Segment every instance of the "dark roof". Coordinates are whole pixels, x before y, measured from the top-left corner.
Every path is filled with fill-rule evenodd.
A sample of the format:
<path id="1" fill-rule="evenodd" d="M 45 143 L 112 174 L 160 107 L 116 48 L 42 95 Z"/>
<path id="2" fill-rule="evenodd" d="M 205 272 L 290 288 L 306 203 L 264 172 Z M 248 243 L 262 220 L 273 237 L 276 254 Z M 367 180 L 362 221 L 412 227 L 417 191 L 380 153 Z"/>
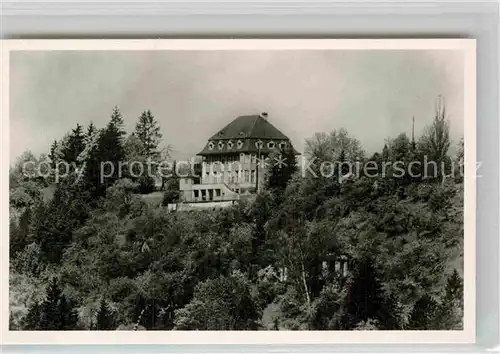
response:
<path id="1" fill-rule="evenodd" d="M 259 115 L 247 115 L 238 117 L 210 138 L 202 151 L 197 155 L 216 155 L 232 153 L 237 154 L 244 152 L 258 152 L 257 142 L 261 141 L 263 143 L 260 152 L 264 154 L 279 150 L 279 143 L 291 144 L 289 138 L 281 132 L 268 121 Z M 218 148 L 218 141 L 222 141 L 223 145 L 222 149 Z M 274 142 L 274 148 L 269 148 L 268 143 Z M 209 146 L 210 142 L 213 142 L 214 148 L 210 149 Z M 294 148 L 293 150 L 296 155 L 300 154 Z M 232 145 L 231 149 L 227 144 L 231 141 Z M 238 145 L 239 140 L 242 144 Z"/>
<path id="2" fill-rule="evenodd" d="M 268 121 L 259 115 L 246 115 L 238 117 L 210 138 L 210 140 L 233 139 L 251 138 L 270 139 L 289 139 Z"/>

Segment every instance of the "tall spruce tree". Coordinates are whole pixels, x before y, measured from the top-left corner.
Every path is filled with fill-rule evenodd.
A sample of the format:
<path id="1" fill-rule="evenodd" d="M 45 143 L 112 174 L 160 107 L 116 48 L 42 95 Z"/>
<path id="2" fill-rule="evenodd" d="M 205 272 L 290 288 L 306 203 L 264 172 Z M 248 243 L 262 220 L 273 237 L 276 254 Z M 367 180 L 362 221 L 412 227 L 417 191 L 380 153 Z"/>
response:
<path id="1" fill-rule="evenodd" d="M 394 315 L 390 310 L 396 307 L 385 299 L 383 293 L 382 284 L 379 279 L 372 260 L 368 258 L 361 261 L 358 267 L 358 271 L 350 288 L 346 309 L 346 314 L 344 317 L 344 328 L 351 329 L 357 326 L 361 322 L 371 320 L 377 320 L 381 329 L 393 329 L 398 325 Z"/>
<path id="2" fill-rule="evenodd" d="M 46 291 L 46 300 L 41 304 L 36 303 L 29 308 L 28 313 L 23 322 L 26 330 L 71 330 L 77 328 L 78 317 L 71 303 L 69 302 L 59 286 L 56 279 L 54 277 L 49 284 Z"/>
<path id="3" fill-rule="evenodd" d="M 87 139 L 93 136 L 93 135 L 97 130 L 93 122 L 90 122 L 89 126 L 87 128 L 86 137 Z"/>
<path id="4" fill-rule="evenodd" d="M 446 286 L 437 311 L 436 325 L 441 329 L 461 329 L 463 322 L 463 282 L 456 268 L 453 273 L 448 277 Z"/>
<path id="5" fill-rule="evenodd" d="M 138 119 L 135 129 L 135 134 L 142 144 L 144 157 L 153 159 L 157 158 L 159 154 L 158 147 L 162 139 L 162 135 L 160 131 L 160 127 L 158 123 L 150 110 L 145 110 Z"/>
<path id="6" fill-rule="evenodd" d="M 415 304 L 411 313 L 407 330 L 408 329 L 413 330 L 433 330 L 437 329 L 436 318 L 436 313 L 438 309 L 438 305 L 436 301 L 428 294 L 424 294 Z"/>
<path id="7" fill-rule="evenodd" d="M 54 140 L 50 148 L 50 152 L 48 156 L 51 162 L 51 168 L 55 168 L 57 162 L 59 157 L 57 155 L 58 144 L 57 140 Z"/>
<path id="8" fill-rule="evenodd" d="M 71 163 L 76 162 L 79 155 L 84 149 L 84 139 L 85 137 L 83 132 L 83 128 L 78 122 L 76 128 L 74 128 L 69 136 L 68 142 L 67 146 L 63 152 L 63 159 L 67 162 Z"/>
<path id="9" fill-rule="evenodd" d="M 99 308 L 97 313 L 96 324 L 96 329 L 99 330 L 110 330 L 114 329 L 115 324 L 114 323 L 114 318 L 112 313 L 105 299 L 103 297 L 100 302 Z"/>
<path id="10" fill-rule="evenodd" d="M 159 124 L 158 123 L 150 110 L 145 110 L 138 119 L 135 129 L 135 137 L 139 140 L 141 149 L 142 160 L 145 161 L 157 162 L 160 158 L 161 153 L 158 148 L 162 137 Z M 139 184 L 139 189 L 141 193 L 148 193 L 154 191 L 155 183 L 156 167 L 153 163 L 150 167 L 145 163 L 142 170 L 145 172 L 137 180 Z"/>
<path id="11" fill-rule="evenodd" d="M 103 183 L 100 183 L 100 188 L 101 192 L 115 181 L 121 176 L 121 171 L 119 171 L 119 163 L 125 158 L 124 141 L 124 136 L 126 133 L 124 129 L 124 123 L 123 116 L 118 107 L 114 107 L 111 118 L 107 125 L 99 136 L 99 142 L 97 158 L 99 166 L 103 166 L 103 175 L 99 176 Z"/>

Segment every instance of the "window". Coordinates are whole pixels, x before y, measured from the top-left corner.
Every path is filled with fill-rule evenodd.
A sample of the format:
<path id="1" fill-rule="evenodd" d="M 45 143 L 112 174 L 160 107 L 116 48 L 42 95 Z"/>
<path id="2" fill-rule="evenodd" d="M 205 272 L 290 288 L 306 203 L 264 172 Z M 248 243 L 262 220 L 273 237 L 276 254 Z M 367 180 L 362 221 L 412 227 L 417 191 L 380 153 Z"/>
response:
<path id="1" fill-rule="evenodd" d="M 211 140 L 211 142 L 209 142 L 208 146 L 209 150 L 213 150 L 214 148 L 214 144 Z"/>
<path id="2" fill-rule="evenodd" d="M 245 170 L 245 183 L 249 183 L 250 181 L 250 176 L 249 172 L 250 172 L 249 170 Z"/>
<path id="3" fill-rule="evenodd" d="M 256 163 L 256 158 L 257 158 L 256 154 L 252 154 L 251 157 L 251 161 L 252 163 Z"/>
<path id="4" fill-rule="evenodd" d="M 216 196 L 219 197 L 221 196 L 221 189 L 217 189 L 215 190 L 216 192 Z"/>
<path id="5" fill-rule="evenodd" d="M 218 145 L 218 149 L 221 150 L 223 149 L 224 145 L 225 144 L 221 141 L 219 141 Z"/>
<path id="6" fill-rule="evenodd" d="M 194 197 L 197 198 L 199 197 L 199 191 L 197 190 L 192 191 L 194 192 Z"/>
<path id="7" fill-rule="evenodd" d="M 237 142 L 237 148 L 240 149 L 243 147 L 243 141 L 239 140 Z"/>
<path id="8" fill-rule="evenodd" d="M 234 144 L 232 143 L 234 142 L 230 141 L 227 143 L 227 148 L 230 149 L 232 149 Z"/>
<path id="9" fill-rule="evenodd" d="M 257 171 L 253 170 L 251 172 L 251 183 L 256 183 L 256 179 L 255 181 L 256 176 L 256 172 Z"/>
<path id="10" fill-rule="evenodd" d="M 267 146 L 269 149 L 273 149 L 275 148 L 275 144 L 272 140 L 271 142 L 268 142 Z"/>
<path id="11" fill-rule="evenodd" d="M 255 145 L 258 149 L 262 149 L 263 145 L 263 142 L 259 140 L 259 141 L 256 142 Z"/>
<path id="12" fill-rule="evenodd" d="M 281 150 L 285 150 L 284 149 L 286 146 L 286 142 L 280 142 L 279 147 Z"/>

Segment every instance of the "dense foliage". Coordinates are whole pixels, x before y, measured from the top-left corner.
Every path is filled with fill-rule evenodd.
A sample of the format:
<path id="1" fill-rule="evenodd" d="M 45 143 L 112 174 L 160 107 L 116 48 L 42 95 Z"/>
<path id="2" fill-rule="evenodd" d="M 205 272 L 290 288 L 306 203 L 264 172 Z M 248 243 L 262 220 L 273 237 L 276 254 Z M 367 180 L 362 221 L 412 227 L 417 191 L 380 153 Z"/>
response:
<path id="1" fill-rule="evenodd" d="M 150 111 L 145 111 L 139 118 L 134 134 L 127 135 L 123 128 L 123 115 L 115 108 L 107 125 L 102 129 L 78 125 L 66 136 L 52 144 L 49 155 L 36 158 L 27 152 L 10 171 L 10 305 L 12 329 L 75 329 L 98 330 L 118 329 L 185 330 L 320 329 L 329 330 L 420 329 L 453 329 L 462 327 L 463 184 L 461 178 L 448 178 L 444 172 L 452 170 L 451 162 L 463 159 L 463 140 L 456 158 L 449 155 L 449 127 L 444 118 L 444 109 L 437 112 L 434 122 L 417 141 L 410 140 L 405 134 L 381 143 L 381 151 L 368 159 L 359 142 L 342 129 L 326 134 L 320 133 L 307 140 L 305 155 L 314 163 L 306 172 L 292 165 L 282 169 L 271 167 L 266 186 L 255 198 L 222 210 L 172 211 L 164 206 L 179 199 L 178 181 L 174 179 L 163 183 L 166 188 L 163 200 L 156 204 L 147 203 L 145 194 L 155 189 L 154 182 L 132 176 L 129 170 L 121 171 L 118 162 L 126 159 L 143 162 L 161 156 L 159 125 Z M 337 161 L 361 165 L 372 162 L 421 161 L 425 154 L 445 163 L 431 178 L 415 177 L 391 168 L 375 177 L 362 173 L 355 175 L 348 171 L 345 164 L 334 166 L 329 176 L 321 176 L 320 161 Z M 74 164 L 67 178 L 56 181 L 54 173 L 43 179 L 23 174 L 21 162 L 47 160 L 52 167 L 62 160 Z M 98 161 L 112 161 L 114 169 L 102 183 Z M 284 151 L 291 160 L 294 152 Z"/>

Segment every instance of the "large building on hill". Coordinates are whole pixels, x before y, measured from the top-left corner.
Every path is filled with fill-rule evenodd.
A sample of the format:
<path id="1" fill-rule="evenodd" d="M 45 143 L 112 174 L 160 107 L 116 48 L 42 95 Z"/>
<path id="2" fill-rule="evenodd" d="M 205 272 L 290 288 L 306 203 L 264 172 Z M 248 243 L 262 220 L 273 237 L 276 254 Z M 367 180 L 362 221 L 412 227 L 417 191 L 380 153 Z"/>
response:
<path id="1" fill-rule="evenodd" d="M 272 153 L 281 151 L 285 149 L 292 149 L 295 155 L 299 154 L 293 147 L 289 138 L 269 122 L 267 112 L 256 115 L 247 115 L 238 117 L 209 138 L 203 150 L 198 153 L 202 161 L 198 176 L 188 176 L 180 179 L 180 188 L 182 200 L 189 203 L 204 202 L 223 202 L 230 203 L 244 196 L 253 194 L 262 188 L 264 183 L 267 169 L 262 161 Z M 274 163 L 269 160 L 267 167 Z"/>

